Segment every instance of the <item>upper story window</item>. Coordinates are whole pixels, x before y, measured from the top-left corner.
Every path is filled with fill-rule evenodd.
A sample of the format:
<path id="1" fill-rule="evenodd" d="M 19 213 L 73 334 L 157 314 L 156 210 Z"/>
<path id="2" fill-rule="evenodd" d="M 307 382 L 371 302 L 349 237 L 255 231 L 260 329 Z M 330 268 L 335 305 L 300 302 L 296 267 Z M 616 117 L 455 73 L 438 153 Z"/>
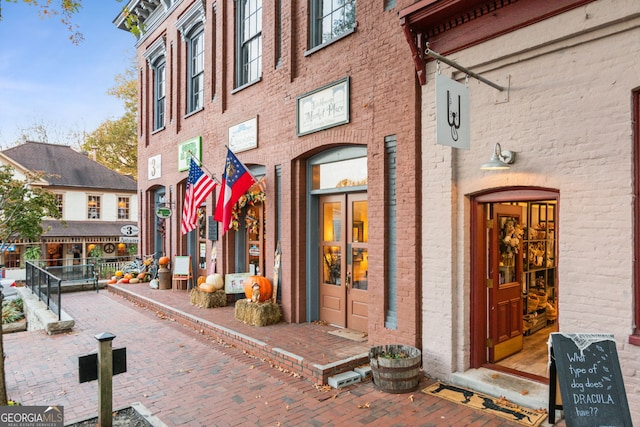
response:
<path id="1" fill-rule="evenodd" d="M 101 205 L 101 196 L 89 195 L 87 205 L 88 210 L 87 213 L 87 219 L 100 219 Z"/>
<path id="2" fill-rule="evenodd" d="M 55 193 L 56 203 L 60 216 L 60 218 L 63 218 L 63 194 Z"/>
<path id="3" fill-rule="evenodd" d="M 261 57 L 262 59 L 262 0 L 240 0 L 236 12 L 236 20 L 237 24 L 236 39 L 236 88 L 251 83 L 260 79 L 262 72 Z"/>
<path id="4" fill-rule="evenodd" d="M 128 197 L 118 197 L 117 208 L 117 218 L 120 220 L 126 220 L 130 219 L 130 198 Z"/>
<path id="5" fill-rule="evenodd" d="M 355 30 L 356 22 L 356 0 L 311 0 L 310 39 L 310 49 L 329 42 Z"/>
<path id="6" fill-rule="evenodd" d="M 204 104 L 204 33 L 203 26 L 199 26 L 190 33 L 186 40 L 188 48 L 188 85 L 187 92 L 188 96 L 187 105 L 187 114 L 203 108 Z"/>
<path id="7" fill-rule="evenodd" d="M 164 37 L 160 37 L 145 51 L 144 56 L 147 61 L 152 74 L 153 84 L 152 88 L 153 92 L 151 95 L 153 100 L 153 104 L 152 108 L 153 112 L 153 131 L 161 129 L 165 127 L 165 114 L 166 108 L 165 104 L 166 94 L 166 45 Z"/>
<path id="8" fill-rule="evenodd" d="M 186 73 L 187 79 L 186 98 L 186 113 L 189 114 L 204 108 L 204 45 L 205 41 L 204 34 L 205 23 L 206 19 L 203 1 L 197 1 L 176 21 L 176 26 L 180 33 L 183 41 L 186 45 Z"/>
<path id="9" fill-rule="evenodd" d="M 166 79 L 166 62 L 164 57 L 159 58 L 153 66 L 154 92 L 154 113 L 153 117 L 154 131 L 164 128 L 165 124 L 165 107 L 166 89 L 165 85 Z"/>

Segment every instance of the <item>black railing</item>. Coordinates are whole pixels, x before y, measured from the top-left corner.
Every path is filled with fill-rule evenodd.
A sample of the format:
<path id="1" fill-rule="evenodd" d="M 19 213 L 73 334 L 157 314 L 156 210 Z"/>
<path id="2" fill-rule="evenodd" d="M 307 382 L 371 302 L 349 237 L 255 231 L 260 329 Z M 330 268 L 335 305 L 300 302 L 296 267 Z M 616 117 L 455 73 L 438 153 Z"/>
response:
<path id="1" fill-rule="evenodd" d="M 62 279 L 62 285 L 76 283 L 85 283 L 94 285 L 95 289 L 98 290 L 98 280 L 95 265 L 91 264 L 87 264 L 83 265 L 63 266 L 51 266 L 46 268 L 47 271 L 58 278 Z"/>
<path id="2" fill-rule="evenodd" d="M 46 270 L 28 261 L 26 263 L 26 286 L 58 316 L 58 320 L 61 320 L 61 289 L 62 279 L 55 276 Z"/>

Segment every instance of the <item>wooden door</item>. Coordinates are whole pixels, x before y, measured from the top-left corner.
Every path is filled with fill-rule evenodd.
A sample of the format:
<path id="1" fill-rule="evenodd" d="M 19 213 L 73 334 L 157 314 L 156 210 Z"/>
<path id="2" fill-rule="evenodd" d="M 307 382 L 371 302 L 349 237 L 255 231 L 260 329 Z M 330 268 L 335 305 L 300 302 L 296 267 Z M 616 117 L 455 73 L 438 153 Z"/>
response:
<path id="1" fill-rule="evenodd" d="M 368 331 L 368 227 L 366 194 L 347 194 L 323 196 L 320 201 L 320 244 L 319 293 L 320 319 L 334 325 L 364 331 Z"/>
<path id="2" fill-rule="evenodd" d="M 488 285 L 489 323 L 489 362 L 494 363 L 522 350 L 523 346 L 522 271 L 522 208 L 518 206 L 495 204 L 493 209 L 492 224 L 490 231 L 488 265 L 489 277 Z"/>

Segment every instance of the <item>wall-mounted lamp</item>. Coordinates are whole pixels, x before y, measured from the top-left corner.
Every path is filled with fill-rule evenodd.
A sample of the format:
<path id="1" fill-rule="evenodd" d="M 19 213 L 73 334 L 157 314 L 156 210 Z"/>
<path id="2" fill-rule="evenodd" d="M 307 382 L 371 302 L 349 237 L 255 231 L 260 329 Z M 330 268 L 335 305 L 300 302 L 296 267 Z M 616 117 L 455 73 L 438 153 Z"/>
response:
<path id="1" fill-rule="evenodd" d="M 509 165 L 514 163 L 516 154 L 515 152 L 506 150 L 502 151 L 500 144 L 496 142 L 493 154 L 489 162 L 483 164 L 481 167 L 482 170 L 501 170 L 508 169 L 511 167 Z"/>

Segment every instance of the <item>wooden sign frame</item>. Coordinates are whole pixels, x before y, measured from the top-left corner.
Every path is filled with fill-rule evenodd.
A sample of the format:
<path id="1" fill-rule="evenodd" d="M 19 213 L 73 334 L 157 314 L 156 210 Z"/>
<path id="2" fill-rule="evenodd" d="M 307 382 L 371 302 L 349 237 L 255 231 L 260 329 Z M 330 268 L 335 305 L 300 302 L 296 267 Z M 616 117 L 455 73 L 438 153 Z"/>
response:
<path id="1" fill-rule="evenodd" d="M 612 334 L 574 334 L 552 333 L 550 337 L 550 370 L 548 422 L 555 425 L 555 410 L 563 410 L 567 427 L 590 427 L 595 425 L 604 426 L 632 427 L 632 423 L 614 338 Z M 560 392 L 561 403 L 558 403 L 558 388 Z M 582 343 L 579 348 L 576 342 Z"/>
<path id="2" fill-rule="evenodd" d="M 172 290 L 176 290 L 176 282 L 185 281 L 185 289 L 188 289 L 189 285 L 189 282 L 193 277 L 191 258 L 191 256 L 175 256 L 172 265 Z"/>

